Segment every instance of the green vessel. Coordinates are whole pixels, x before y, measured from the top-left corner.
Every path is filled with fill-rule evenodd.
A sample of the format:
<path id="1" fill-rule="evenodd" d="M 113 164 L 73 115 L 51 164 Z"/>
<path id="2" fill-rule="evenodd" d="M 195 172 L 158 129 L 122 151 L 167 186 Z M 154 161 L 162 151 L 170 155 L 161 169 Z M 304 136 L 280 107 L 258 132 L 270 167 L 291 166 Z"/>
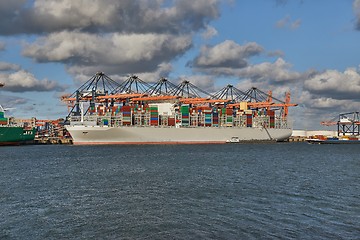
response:
<path id="1" fill-rule="evenodd" d="M 8 120 L 4 115 L 4 109 L 3 109 L 0 104 L 0 146 L 7 145 L 18 145 L 32 142 L 34 140 L 35 134 L 35 128 L 25 128 L 22 126 L 18 126 L 9 124 Z"/>

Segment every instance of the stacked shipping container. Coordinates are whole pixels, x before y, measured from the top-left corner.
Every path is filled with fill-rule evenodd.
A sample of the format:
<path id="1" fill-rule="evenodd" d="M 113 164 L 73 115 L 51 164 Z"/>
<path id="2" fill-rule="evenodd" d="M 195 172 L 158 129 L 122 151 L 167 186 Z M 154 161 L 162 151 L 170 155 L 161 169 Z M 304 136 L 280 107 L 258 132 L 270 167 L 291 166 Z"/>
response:
<path id="1" fill-rule="evenodd" d="M 122 124 L 125 125 L 132 125 L 132 117 L 131 110 L 132 112 L 131 106 L 123 106 L 121 107 L 122 119 Z"/>
<path id="2" fill-rule="evenodd" d="M 189 105 L 182 105 L 180 109 L 181 117 L 181 125 L 184 126 L 189 126 Z"/>
<path id="3" fill-rule="evenodd" d="M 101 125 L 124 125 L 128 126 L 132 125 L 137 126 L 168 126 L 175 127 L 177 121 L 184 127 L 198 127 L 266 127 L 275 128 L 275 111 L 263 109 L 259 110 L 246 110 L 227 108 L 205 106 L 197 107 L 199 106 L 191 107 L 188 104 L 182 105 L 173 111 L 166 111 L 159 115 L 159 108 L 156 104 L 146 105 L 134 105 L 114 106 L 106 107 L 100 104 L 96 109 L 97 110 L 96 114 L 103 117 L 100 119 Z M 4 122 L 8 119 L 3 118 L 3 114 L 0 113 L 0 123 Z"/>
<path id="4" fill-rule="evenodd" d="M 150 125 L 153 126 L 158 126 L 159 124 L 159 120 L 158 107 L 156 106 L 150 106 L 149 111 L 150 109 Z"/>
<path id="5" fill-rule="evenodd" d="M 6 125 L 8 123 L 8 119 L 4 117 L 4 112 L 0 112 L 0 125 Z"/>

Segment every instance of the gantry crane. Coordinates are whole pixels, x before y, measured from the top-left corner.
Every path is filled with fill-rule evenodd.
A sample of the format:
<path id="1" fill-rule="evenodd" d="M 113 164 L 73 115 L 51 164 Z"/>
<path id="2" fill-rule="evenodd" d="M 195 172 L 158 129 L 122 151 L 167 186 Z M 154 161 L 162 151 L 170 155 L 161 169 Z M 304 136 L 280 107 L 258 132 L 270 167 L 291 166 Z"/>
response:
<path id="1" fill-rule="evenodd" d="M 360 121 L 359 112 L 357 111 L 353 111 L 355 112 L 342 113 L 330 120 L 320 122 L 321 125 L 328 126 L 332 126 L 337 125 L 338 136 L 343 135 L 343 136 L 348 135 L 359 136 L 360 134 L 360 129 L 359 124 L 360 126 Z"/>
<path id="2" fill-rule="evenodd" d="M 291 101 L 290 92 L 285 93 L 285 101 L 280 100 L 272 96 L 272 91 L 269 91 L 269 93 L 266 93 L 254 87 L 251 88 L 244 93 L 246 93 L 241 100 L 242 101 L 237 103 L 231 104 L 229 104 L 228 107 L 239 107 L 239 105 L 242 102 L 246 102 L 246 106 L 251 109 L 265 108 L 265 109 L 269 110 L 275 108 L 280 109 L 282 118 L 286 118 L 288 115 L 288 108 L 293 106 L 297 106 L 297 104 L 291 103 L 289 102 Z M 278 102 L 274 102 L 275 99 Z"/>
<path id="3" fill-rule="evenodd" d="M 69 116 L 81 116 L 80 102 L 89 102 L 90 104 L 84 114 L 90 109 L 95 110 L 95 104 L 98 103 L 106 107 L 113 107 L 115 102 L 119 102 L 123 104 L 134 103 L 141 103 L 163 101 L 170 101 L 177 104 L 190 104 L 200 106 L 220 106 L 228 108 L 237 108 L 241 110 L 255 110 L 259 109 L 274 110 L 280 110 L 281 117 L 287 117 L 288 113 L 288 108 L 292 106 L 297 106 L 297 104 L 290 103 L 290 93 L 286 93 L 285 101 L 280 100 L 272 96 L 272 92 L 265 93 L 257 88 L 253 87 L 246 91 L 242 91 L 229 84 L 215 94 L 211 94 L 203 90 L 186 80 L 177 85 L 173 84 L 165 78 L 161 78 L 158 82 L 151 84 L 142 80 L 136 75 L 130 76 L 127 80 L 122 83 L 118 83 L 107 76 L 102 72 L 98 72 L 71 95 L 63 96 L 62 100 L 68 103 L 69 111 Z"/>

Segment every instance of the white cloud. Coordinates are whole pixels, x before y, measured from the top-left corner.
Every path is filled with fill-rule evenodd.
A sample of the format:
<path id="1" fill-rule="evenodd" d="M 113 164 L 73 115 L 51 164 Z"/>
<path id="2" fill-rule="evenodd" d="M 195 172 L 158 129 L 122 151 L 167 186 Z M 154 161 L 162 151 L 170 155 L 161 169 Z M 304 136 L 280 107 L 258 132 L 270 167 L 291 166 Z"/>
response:
<path id="1" fill-rule="evenodd" d="M 176 57 L 185 53 L 192 45 L 192 41 L 191 36 L 187 35 L 182 36 L 167 34 L 132 34 L 128 35 L 118 33 L 108 34 L 104 36 L 78 32 L 65 32 L 54 33 L 40 39 L 31 44 L 26 45 L 23 52 L 24 55 L 35 59 L 39 62 L 62 62 L 80 67 L 85 66 L 95 66 L 99 71 L 104 66 L 103 71 L 109 72 L 128 73 L 156 70 L 157 66 L 165 61 L 170 61 Z"/>
<path id="2" fill-rule="evenodd" d="M 13 70 L 17 71 L 15 70 L 19 70 L 22 68 L 19 65 L 5 62 L 0 62 L 0 71 L 6 71 Z"/>
<path id="3" fill-rule="evenodd" d="M 179 1 L 149 0 L 134 1 L 128 0 L 93 0 L 90 2 L 86 0 L 36 0 L 32 1 L 20 0 L 14 0 L 10 3 L 4 4 L 4 10 L 2 15 L 0 15 L 0 33 L 11 35 L 21 33 L 37 34 L 54 32 L 66 30 L 70 31 L 77 30 L 100 33 L 101 32 L 141 32 L 146 33 L 150 32 L 165 33 L 169 32 L 178 34 L 180 33 L 196 31 L 205 28 L 209 21 L 215 19 L 219 16 L 219 8 L 220 0 L 183 0 Z"/>
<path id="4" fill-rule="evenodd" d="M 180 77 L 181 81 L 186 80 L 187 80 L 192 84 L 201 89 L 209 93 L 216 91 L 215 86 L 215 79 L 210 76 L 200 75 L 194 75 L 190 76 L 182 76 Z M 204 95 L 200 92 L 197 93 L 203 97 L 209 97 L 207 96 L 202 96 Z"/>
<path id="5" fill-rule="evenodd" d="M 316 74 L 308 79 L 304 83 L 304 89 L 305 89 L 313 93 L 321 94 L 322 96 L 326 96 L 335 99 L 360 99 L 360 75 L 355 68 L 347 68 L 344 72 L 340 72 L 336 70 L 326 70 L 324 73 Z"/>
<path id="6" fill-rule="evenodd" d="M 301 19 L 297 19 L 293 21 L 289 15 L 288 15 L 276 22 L 276 27 L 279 28 L 287 28 L 293 30 L 294 30 L 300 27 L 302 22 Z"/>
<path id="7" fill-rule="evenodd" d="M 143 72 L 135 73 L 135 75 L 137 75 L 143 80 L 147 82 L 157 82 L 159 79 L 164 77 L 167 78 L 173 69 L 173 68 L 172 64 L 168 63 L 161 63 L 160 65 L 159 63 L 157 70 L 152 72 Z"/>
<path id="8" fill-rule="evenodd" d="M 39 80 L 32 74 L 26 71 L 22 70 L 9 74 L 0 74 L 0 82 L 6 83 L 5 84 L 6 88 L 4 88 L 4 90 L 13 92 L 36 91 L 40 92 L 42 91 L 63 90 L 63 88 L 55 81 L 51 81 L 47 79 Z"/>
<path id="9" fill-rule="evenodd" d="M 266 62 L 249 66 L 243 69 L 235 70 L 236 76 L 250 78 L 256 81 L 270 81 L 274 83 L 293 81 L 299 80 L 301 78 L 301 74 L 297 72 L 290 70 L 292 65 L 286 62 L 283 58 L 278 58 L 274 63 Z"/>
<path id="10" fill-rule="evenodd" d="M 205 39 L 209 39 L 217 35 L 218 35 L 218 31 L 213 27 L 208 25 L 205 30 L 202 34 L 202 37 Z"/>
<path id="11" fill-rule="evenodd" d="M 263 47 L 254 42 L 247 43 L 244 45 L 240 45 L 231 40 L 227 40 L 223 42 L 214 46 L 205 46 L 201 48 L 201 52 L 199 56 L 195 59 L 193 63 L 194 67 L 199 68 L 222 67 L 229 67 L 238 68 L 245 67 L 247 64 L 246 58 L 259 54 L 263 51 Z"/>

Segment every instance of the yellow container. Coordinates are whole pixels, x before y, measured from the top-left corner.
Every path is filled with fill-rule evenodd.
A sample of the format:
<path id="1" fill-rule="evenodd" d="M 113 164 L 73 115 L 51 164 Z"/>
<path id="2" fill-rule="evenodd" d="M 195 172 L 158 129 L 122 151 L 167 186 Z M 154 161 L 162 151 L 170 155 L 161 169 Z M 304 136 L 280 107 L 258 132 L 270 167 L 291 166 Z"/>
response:
<path id="1" fill-rule="evenodd" d="M 240 110 L 247 110 L 248 109 L 247 102 L 240 102 Z"/>

